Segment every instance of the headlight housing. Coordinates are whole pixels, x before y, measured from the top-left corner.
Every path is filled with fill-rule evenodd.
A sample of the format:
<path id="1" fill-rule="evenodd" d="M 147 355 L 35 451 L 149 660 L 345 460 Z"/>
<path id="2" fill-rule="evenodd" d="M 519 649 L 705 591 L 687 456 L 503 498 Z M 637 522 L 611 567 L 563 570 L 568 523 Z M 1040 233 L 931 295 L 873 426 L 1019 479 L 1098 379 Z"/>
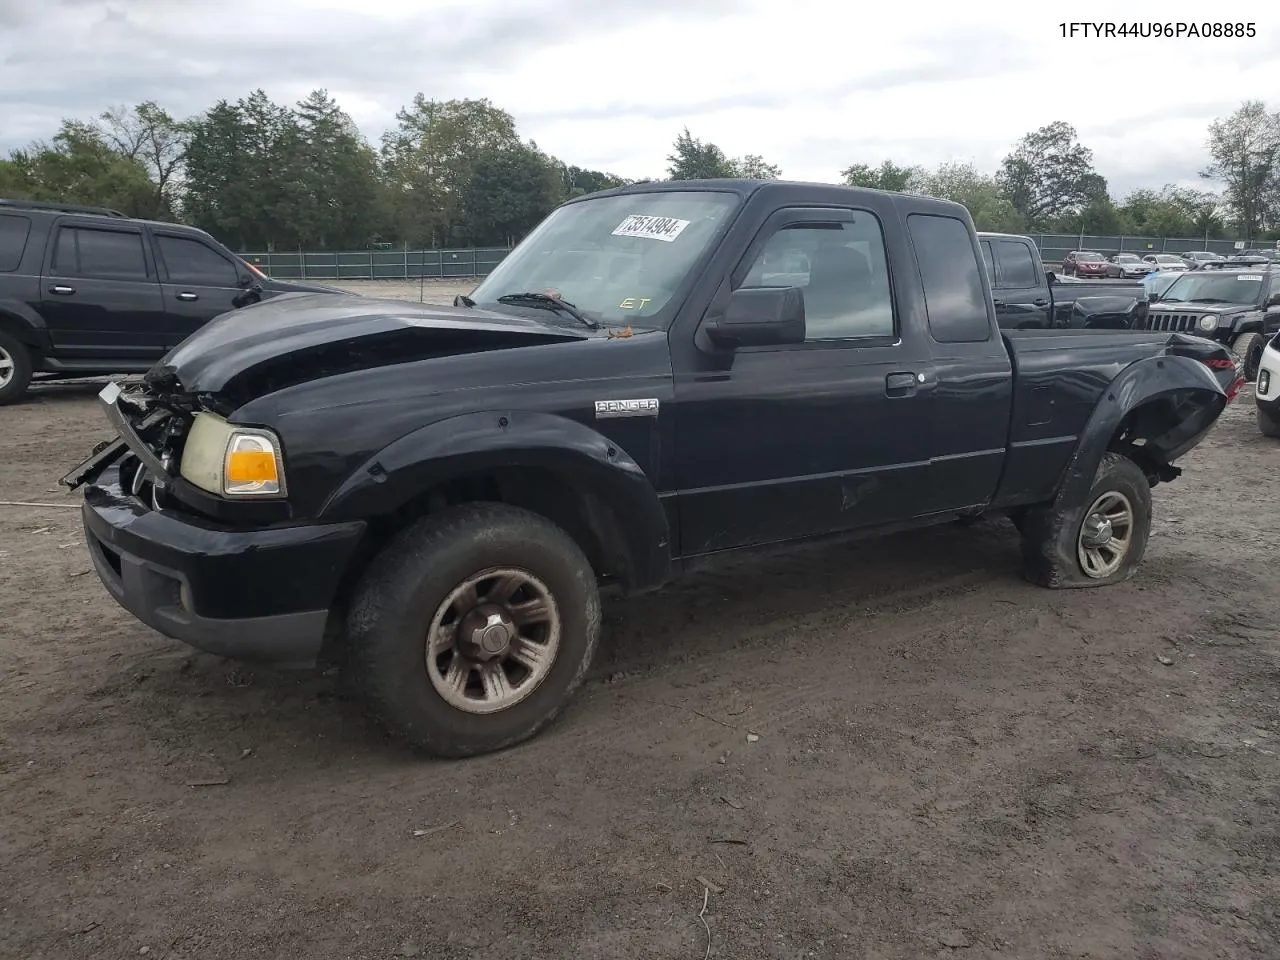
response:
<path id="1" fill-rule="evenodd" d="M 188 481 L 207 492 L 232 498 L 280 498 L 287 494 L 280 441 L 270 430 L 238 426 L 206 411 L 196 414 L 185 444 L 179 472 Z"/>
<path id="2" fill-rule="evenodd" d="M 1207 332 L 1215 330 L 1218 325 L 1218 319 L 1216 315 L 1207 315 L 1200 318 L 1198 324 L 1200 329 Z"/>

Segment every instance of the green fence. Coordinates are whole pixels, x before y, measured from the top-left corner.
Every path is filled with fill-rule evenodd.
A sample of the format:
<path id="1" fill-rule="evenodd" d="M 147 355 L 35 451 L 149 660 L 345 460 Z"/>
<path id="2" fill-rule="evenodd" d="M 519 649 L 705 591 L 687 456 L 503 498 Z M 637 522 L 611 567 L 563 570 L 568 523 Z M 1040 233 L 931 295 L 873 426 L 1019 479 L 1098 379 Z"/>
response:
<path id="1" fill-rule="evenodd" d="M 466 248 L 449 250 L 374 250 L 327 252 L 247 252 L 240 255 L 271 276 L 281 279 L 334 280 L 372 279 L 469 278 L 487 275 L 507 254 L 509 248 Z"/>
<path id="2" fill-rule="evenodd" d="M 284 279 L 345 280 L 372 279 L 469 278 L 485 276 L 510 252 L 508 248 L 463 248 L 447 250 L 390 250 L 386 249 L 336 252 L 250 252 L 241 255 L 271 276 Z M 1175 238 L 1081 235 L 1043 235 L 1031 235 L 1046 262 L 1057 263 L 1071 250 L 1091 250 L 1108 255 L 1120 252 L 1131 252 L 1141 255 L 1152 253 L 1178 253 L 1196 250 L 1205 250 L 1226 255 L 1234 254 L 1236 241 Z M 1274 241 L 1259 241 L 1254 245 L 1262 247 L 1277 246 Z"/>

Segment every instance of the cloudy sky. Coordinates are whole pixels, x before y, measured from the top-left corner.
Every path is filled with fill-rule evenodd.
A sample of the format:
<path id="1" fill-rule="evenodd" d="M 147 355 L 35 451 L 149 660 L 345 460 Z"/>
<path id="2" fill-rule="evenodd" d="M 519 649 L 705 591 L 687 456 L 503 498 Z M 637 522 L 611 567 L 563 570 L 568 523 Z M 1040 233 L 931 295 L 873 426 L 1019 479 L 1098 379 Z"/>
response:
<path id="1" fill-rule="evenodd" d="M 62 117 L 89 117 L 109 106 L 154 99 L 181 116 L 261 87 L 277 102 L 295 101 L 317 86 L 329 89 L 374 143 L 416 91 L 435 98 L 485 97 L 514 114 L 523 136 L 570 163 L 634 177 L 663 177 L 671 142 L 684 125 L 734 155 L 761 153 L 790 179 L 833 180 L 851 162 L 935 163 L 964 159 L 992 171 L 1019 135 L 1056 119 L 1073 123 L 1118 196 L 1137 186 L 1198 181 L 1208 123 L 1253 97 L 1280 111 L 1280 7 L 1265 3 L 1211 4 L 1200 2 L 1046 4 L 1042 14 L 1022 3 L 945 4 L 938 0 L 864 6 L 827 0 L 130 0 L 0 0 L 0 153 L 53 133 Z M 1078 19 L 1254 22 L 1253 39 L 1063 38 L 1060 21 Z"/>

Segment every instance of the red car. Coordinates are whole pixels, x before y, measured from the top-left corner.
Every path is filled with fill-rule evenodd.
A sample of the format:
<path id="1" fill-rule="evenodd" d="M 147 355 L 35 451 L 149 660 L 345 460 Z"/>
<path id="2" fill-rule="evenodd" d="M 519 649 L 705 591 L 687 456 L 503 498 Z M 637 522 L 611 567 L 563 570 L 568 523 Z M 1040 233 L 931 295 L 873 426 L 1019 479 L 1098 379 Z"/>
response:
<path id="1" fill-rule="evenodd" d="M 1081 276 L 1106 277 L 1108 273 L 1108 264 L 1105 257 L 1100 253 L 1088 251 L 1071 251 L 1064 257 L 1062 267 L 1063 273 L 1069 276 Z"/>

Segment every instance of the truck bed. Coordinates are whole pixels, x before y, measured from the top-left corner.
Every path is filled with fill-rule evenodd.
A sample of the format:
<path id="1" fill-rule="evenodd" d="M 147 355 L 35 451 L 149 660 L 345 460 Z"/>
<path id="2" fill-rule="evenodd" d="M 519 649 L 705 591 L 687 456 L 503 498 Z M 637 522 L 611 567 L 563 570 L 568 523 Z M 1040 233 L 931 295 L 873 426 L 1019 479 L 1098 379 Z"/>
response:
<path id="1" fill-rule="evenodd" d="M 1157 331 L 1124 331 L 1077 329 L 1053 329 L 1001 331 L 1015 373 L 1006 470 L 996 501 L 1006 503 L 1049 497 L 1054 483 L 1071 458 L 1083 430 L 1108 385 L 1130 363 L 1164 353 L 1172 344 L 1201 340 L 1183 335 Z"/>

